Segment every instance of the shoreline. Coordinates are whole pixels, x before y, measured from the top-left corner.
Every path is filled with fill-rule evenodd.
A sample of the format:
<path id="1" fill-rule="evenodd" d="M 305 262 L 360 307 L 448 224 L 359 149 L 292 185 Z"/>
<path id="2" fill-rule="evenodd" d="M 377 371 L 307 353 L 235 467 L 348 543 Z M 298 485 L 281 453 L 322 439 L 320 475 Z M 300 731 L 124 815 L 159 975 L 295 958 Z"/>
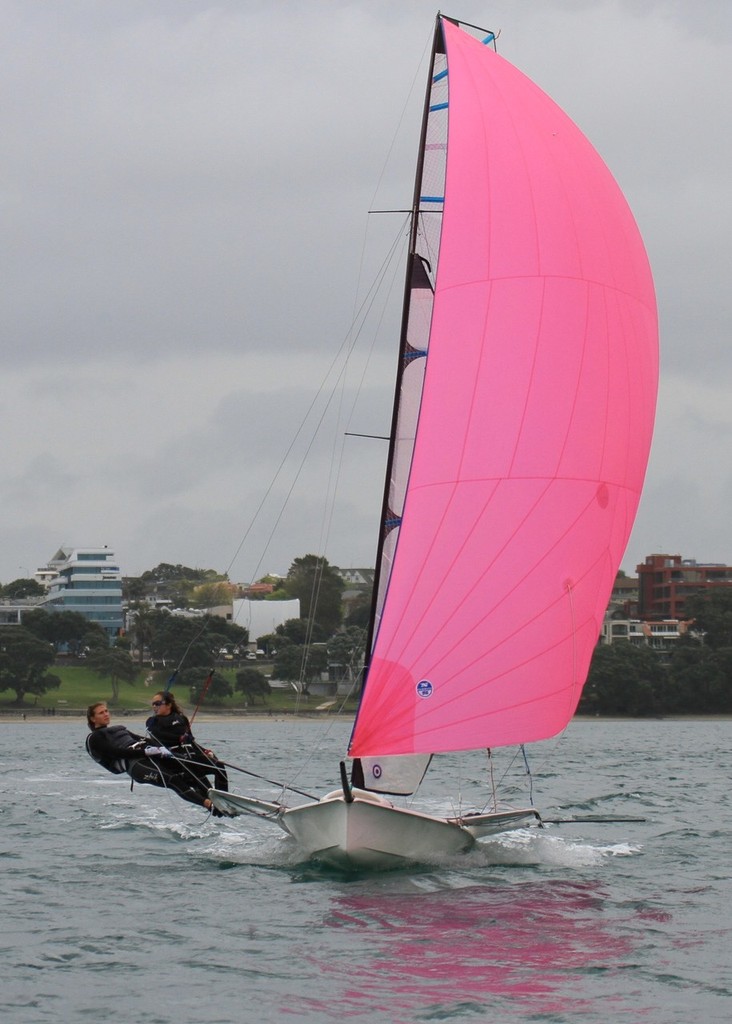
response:
<path id="1" fill-rule="evenodd" d="M 291 720 L 321 722 L 325 720 L 353 721 L 353 714 L 329 714 L 315 711 L 305 712 L 284 712 L 280 710 L 268 713 L 239 711 L 228 713 L 199 712 L 195 718 L 195 722 L 208 724 L 220 722 L 242 723 L 260 720 L 284 722 Z M 34 712 L 10 712 L 2 711 L 0 715 L 0 724 L 50 724 L 81 723 L 86 727 L 86 711 L 46 714 Z M 113 716 L 113 721 L 136 719 L 144 721 L 149 715 L 147 711 L 119 712 Z"/>
<path id="2" fill-rule="evenodd" d="M 301 712 L 273 711 L 253 711 L 237 710 L 230 712 L 199 712 L 195 719 L 196 723 L 210 723 L 227 722 L 241 724 L 259 720 L 285 723 L 292 720 L 317 722 L 330 721 L 353 721 L 353 714 L 333 714 L 314 710 Z M 0 711 L 0 724 L 61 724 L 70 723 L 86 725 L 86 712 L 80 709 L 76 711 L 70 710 L 54 714 L 46 714 L 32 710 Z M 605 723 L 610 722 L 659 722 L 732 721 L 732 714 L 682 714 L 652 717 L 575 715 L 571 721 Z M 144 719 L 148 712 L 135 710 L 117 713 L 113 719 Z"/>

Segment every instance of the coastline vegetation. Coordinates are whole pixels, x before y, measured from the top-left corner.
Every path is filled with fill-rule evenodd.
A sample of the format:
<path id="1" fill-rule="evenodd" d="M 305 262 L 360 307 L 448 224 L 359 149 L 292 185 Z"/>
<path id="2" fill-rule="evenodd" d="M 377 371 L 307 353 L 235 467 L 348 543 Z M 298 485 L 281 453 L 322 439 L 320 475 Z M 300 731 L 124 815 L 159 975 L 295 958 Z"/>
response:
<path id="1" fill-rule="evenodd" d="M 0 714 L 17 713 L 61 714 L 85 710 L 89 704 L 102 699 L 112 703 L 111 682 L 86 665 L 57 663 L 52 671 L 60 680 L 60 686 L 41 695 L 27 696 L 20 705 L 8 691 L 0 693 Z M 307 713 L 316 710 L 320 705 L 335 701 L 328 711 L 355 712 L 355 698 L 344 699 L 313 694 L 309 696 L 297 693 L 290 685 L 288 688 L 272 688 L 266 698 L 252 702 L 236 691 L 214 703 L 202 702 L 200 710 L 206 713 L 249 713 L 253 712 L 278 714 Z M 176 694 L 179 703 L 190 711 L 195 706 L 187 689 L 176 680 L 170 685 L 171 670 L 154 670 L 148 669 L 136 670 L 134 678 L 119 688 L 118 698 L 113 704 L 116 713 L 137 712 L 149 715 L 151 695 L 169 686 Z M 217 669 L 215 674 L 234 687 L 237 669 Z M 265 664 L 259 667 L 265 672 L 271 667 Z"/>
<path id="2" fill-rule="evenodd" d="M 211 712 L 305 713 L 318 708 L 353 713 L 364 659 L 366 632 L 353 615 L 344 620 L 340 599 L 342 583 L 326 562 L 309 555 L 294 561 L 287 579 L 290 594 L 298 593 L 304 617 L 290 620 L 265 637 L 249 638 L 248 631 L 214 614 L 187 619 L 133 600 L 130 606 L 130 633 L 117 637 L 111 647 L 104 630 L 77 613 L 33 610 L 24 615 L 23 625 L 4 629 L 0 646 L 0 711 L 63 713 L 105 699 L 122 713 L 148 709 L 148 694 L 172 688 L 181 704 Z M 661 652 L 622 640 L 597 646 L 577 712 L 594 717 L 732 714 L 732 587 L 701 592 L 687 600 L 688 628 L 670 650 Z M 307 598 L 319 588 L 328 590 L 327 615 L 311 618 Z M 355 680 L 348 701 L 337 695 L 334 678 Z M 271 679 L 283 681 L 273 688 Z"/>

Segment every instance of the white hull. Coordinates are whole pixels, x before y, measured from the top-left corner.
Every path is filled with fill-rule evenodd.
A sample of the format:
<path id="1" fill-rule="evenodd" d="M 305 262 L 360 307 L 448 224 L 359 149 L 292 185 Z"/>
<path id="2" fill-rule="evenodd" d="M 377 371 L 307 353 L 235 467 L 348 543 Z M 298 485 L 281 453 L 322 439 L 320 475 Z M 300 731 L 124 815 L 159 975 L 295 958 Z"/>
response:
<path id="1" fill-rule="evenodd" d="M 210 795 L 216 807 L 227 813 L 252 813 L 273 818 L 296 841 L 306 857 L 341 868 L 393 868 L 409 863 L 427 863 L 467 851 L 473 847 L 478 837 L 517 829 L 536 821 L 538 814 L 534 809 L 470 816 L 463 819 L 447 819 L 396 807 L 382 796 L 354 788 L 350 802 L 345 799 L 342 791 L 331 792 L 319 801 L 292 808 L 281 807 L 278 814 L 263 815 L 251 805 L 258 802 L 213 790 Z"/>

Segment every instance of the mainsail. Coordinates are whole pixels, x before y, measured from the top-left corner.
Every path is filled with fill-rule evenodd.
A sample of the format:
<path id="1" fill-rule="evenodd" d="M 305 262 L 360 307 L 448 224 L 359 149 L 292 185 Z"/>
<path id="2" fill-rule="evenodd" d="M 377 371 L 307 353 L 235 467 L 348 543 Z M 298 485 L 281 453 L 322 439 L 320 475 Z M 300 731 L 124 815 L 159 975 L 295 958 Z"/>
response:
<path id="1" fill-rule="evenodd" d="M 375 629 L 367 678 L 348 754 L 354 757 L 435 752 L 528 742 L 560 732 L 576 709 L 612 587 L 635 517 L 650 447 L 657 385 L 657 319 L 653 284 L 643 243 L 626 201 L 606 166 L 582 133 L 545 93 L 487 46 L 440 17 L 420 165 L 403 341 Z"/>

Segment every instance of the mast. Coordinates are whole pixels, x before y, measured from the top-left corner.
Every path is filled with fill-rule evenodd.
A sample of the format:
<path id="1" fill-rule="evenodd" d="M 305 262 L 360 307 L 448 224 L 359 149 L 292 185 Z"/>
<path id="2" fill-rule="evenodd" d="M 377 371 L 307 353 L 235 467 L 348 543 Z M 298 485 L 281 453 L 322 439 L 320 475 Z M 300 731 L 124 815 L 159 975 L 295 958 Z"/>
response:
<path id="1" fill-rule="evenodd" d="M 404 372 L 414 355 L 409 338 L 410 313 L 415 289 L 428 289 L 432 293 L 433 287 L 418 248 L 420 217 L 423 205 L 422 194 L 428 126 L 431 113 L 436 61 L 439 56 L 445 53 L 442 28 L 442 16 L 437 14 L 424 102 L 411 211 L 410 237 L 405 279 L 399 349 L 390 434 L 380 521 L 381 525 L 377 549 L 374 585 L 366 648 L 367 653 L 362 685 L 365 685 L 375 634 L 388 580 L 385 576 L 385 545 L 389 536 L 400 524 L 402 514 L 392 507 L 392 483 L 396 454 L 397 438 Z M 428 211 L 430 216 L 441 216 L 441 209 Z M 441 77 L 446 79 L 446 69 L 441 72 Z"/>

